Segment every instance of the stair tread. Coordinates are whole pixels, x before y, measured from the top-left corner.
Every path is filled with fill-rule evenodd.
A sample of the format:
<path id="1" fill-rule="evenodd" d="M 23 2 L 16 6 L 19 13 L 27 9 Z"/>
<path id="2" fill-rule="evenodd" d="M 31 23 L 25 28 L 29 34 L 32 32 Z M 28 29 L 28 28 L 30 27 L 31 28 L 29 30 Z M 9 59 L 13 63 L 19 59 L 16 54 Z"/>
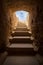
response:
<path id="1" fill-rule="evenodd" d="M 31 44 L 21 44 L 17 43 L 19 44 L 12 44 L 8 47 L 11 48 L 33 48 L 33 45 Z"/>
<path id="2" fill-rule="evenodd" d="M 28 36 L 15 36 L 13 37 L 9 37 L 9 39 L 18 38 L 32 38 Z"/>
<path id="3" fill-rule="evenodd" d="M 15 30 L 17 31 L 12 31 L 12 33 L 18 33 L 16 32 L 23 33 L 27 33 L 32 34 L 32 32 L 30 31 L 25 30 L 27 31 L 22 30 L 24 31 L 20 30 Z"/>
<path id="4" fill-rule="evenodd" d="M 29 31 L 29 29 L 25 28 L 17 28 L 13 31 Z"/>
<path id="5" fill-rule="evenodd" d="M 16 27 L 19 28 L 26 28 L 27 30 L 27 27 Z"/>
<path id="6" fill-rule="evenodd" d="M 16 36 L 12 37 L 9 37 L 9 39 L 28 39 L 33 40 L 34 38 L 33 37 L 25 36 Z"/>
<path id="7" fill-rule="evenodd" d="M 28 31 L 14 31 L 17 32 L 27 32 L 28 34 Z"/>

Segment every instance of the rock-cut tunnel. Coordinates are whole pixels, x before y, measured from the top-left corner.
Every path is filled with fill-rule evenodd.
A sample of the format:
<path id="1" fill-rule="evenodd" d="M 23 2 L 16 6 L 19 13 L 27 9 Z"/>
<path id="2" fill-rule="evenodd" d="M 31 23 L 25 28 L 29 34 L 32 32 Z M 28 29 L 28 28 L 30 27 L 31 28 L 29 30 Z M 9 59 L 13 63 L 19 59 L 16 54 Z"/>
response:
<path id="1" fill-rule="evenodd" d="M 35 0 L 31 1 L 33 0 L 2 0 L 4 1 L 0 1 L 0 65 L 16 65 L 14 64 L 18 65 L 22 65 L 20 64 L 25 65 L 30 65 L 28 64 L 33 65 L 41 65 L 42 64 L 43 65 L 43 6 L 42 8 L 43 4 L 42 1 L 38 0 L 37 1 Z"/>

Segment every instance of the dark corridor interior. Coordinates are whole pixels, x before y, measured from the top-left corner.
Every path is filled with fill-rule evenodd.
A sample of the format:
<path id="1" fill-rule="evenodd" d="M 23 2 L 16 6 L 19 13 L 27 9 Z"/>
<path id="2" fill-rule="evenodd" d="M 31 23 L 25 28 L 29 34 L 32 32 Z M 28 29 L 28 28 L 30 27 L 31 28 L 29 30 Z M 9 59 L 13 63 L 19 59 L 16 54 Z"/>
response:
<path id="1" fill-rule="evenodd" d="M 41 0 L 41 1 L 40 0 L 0 0 L 0 65 L 43 65 L 43 1 Z M 26 19 L 24 18 L 25 20 L 23 21 L 23 15 L 24 15 L 24 17 L 26 17 L 26 15 L 23 14 L 22 12 L 27 12 L 28 15 L 27 15 L 27 18 Z M 15 12 L 20 11 L 23 15 L 20 14 L 17 16 L 16 15 Z M 20 15 L 22 16 L 22 18 L 21 18 L 22 20 L 20 21 L 20 18 L 17 17 Z"/>

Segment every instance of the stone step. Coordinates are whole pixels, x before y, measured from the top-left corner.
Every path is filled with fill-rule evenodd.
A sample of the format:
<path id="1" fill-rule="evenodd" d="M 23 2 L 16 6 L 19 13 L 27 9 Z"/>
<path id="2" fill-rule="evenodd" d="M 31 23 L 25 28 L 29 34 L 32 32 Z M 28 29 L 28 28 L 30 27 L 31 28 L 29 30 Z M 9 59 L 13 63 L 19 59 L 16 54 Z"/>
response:
<path id="1" fill-rule="evenodd" d="M 14 37 L 9 37 L 9 42 L 12 43 L 33 43 L 33 39 L 30 38 L 32 37 L 24 36 L 16 36 Z"/>
<path id="2" fill-rule="evenodd" d="M 35 53 L 34 48 L 33 50 L 33 45 L 31 44 L 12 44 L 8 47 L 7 48 L 8 54 L 11 55 L 34 55 Z"/>
<path id="3" fill-rule="evenodd" d="M 14 31 L 16 32 L 12 33 L 11 34 L 12 37 L 17 36 L 31 36 L 32 34 L 26 31 Z"/>
<path id="4" fill-rule="evenodd" d="M 28 31 L 30 30 L 25 27 L 23 28 L 24 27 L 19 27 L 13 30 L 16 31 Z"/>

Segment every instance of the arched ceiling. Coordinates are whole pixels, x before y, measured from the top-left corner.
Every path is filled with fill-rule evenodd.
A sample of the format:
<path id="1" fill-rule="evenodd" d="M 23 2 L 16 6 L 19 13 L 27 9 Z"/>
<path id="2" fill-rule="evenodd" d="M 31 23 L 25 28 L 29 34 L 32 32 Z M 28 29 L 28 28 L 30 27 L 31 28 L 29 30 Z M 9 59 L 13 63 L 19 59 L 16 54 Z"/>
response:
<path id="1" fill-rule="evenodd" d="M 30 11 L 35 9 L 37 4 L 36 5 L 36 0 L 5 0 L 4 3 L 6 2 L 6 6 L 7 6 L 9 10 L 9 7 L 12 11 L 23 10 Z"/>
<path id="2" fill-rule="evenodd" d="M 36 16 L 36 12 L 37 6 L 36 0 L 4 0 L 3 3 L 4 6 L 3 6 L 6 12 L 9 12 L 7 13 L 8 17 L 10 12 L 10 15 L 12 15 L 12 13 L 19 10 L 23 10 L 29 12 L 30 12 L 30 20 L 31 22 L 33 18 L 34 20 Z"/>

